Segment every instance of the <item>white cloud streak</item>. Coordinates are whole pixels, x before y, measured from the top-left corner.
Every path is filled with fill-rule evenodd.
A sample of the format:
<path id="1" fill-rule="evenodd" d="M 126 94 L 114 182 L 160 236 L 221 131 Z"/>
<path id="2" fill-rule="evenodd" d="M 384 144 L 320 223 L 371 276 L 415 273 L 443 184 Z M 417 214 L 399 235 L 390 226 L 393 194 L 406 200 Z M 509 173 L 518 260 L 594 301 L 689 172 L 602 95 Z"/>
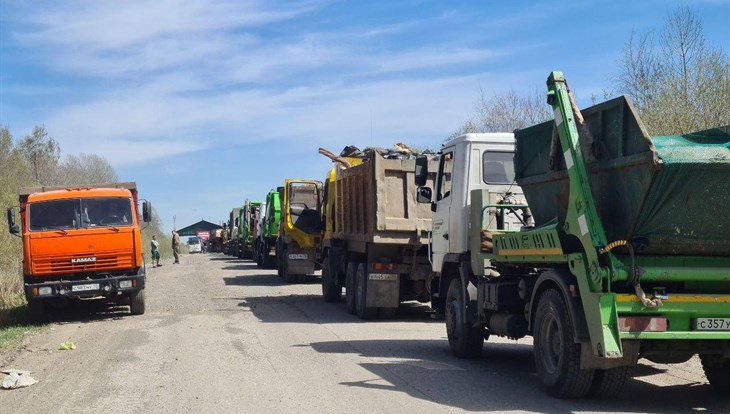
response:
<path id="1" fill-rule="evenodd" d="M 24 15 L 30 29 L 15 33 L 14 39 L 38 57 L 53 71 L 105 85 L 104 89 L 53 111 L 44 122 L 67 149 L 91 151 L 107 156 L 114 165 L 136 163 L 236 142 L 301 139 L 334 140 L 344 134 L 366 137 L 371 113 L 378 130 L 397 135 L 446 134 L 469 112 L 478 81 L 473 68 L 491 62 L 510 52 L 500 49 L 457 47 L 446 44 L 381 51 L 368 38 L 414 29 L 429 19 L 375 28 L 362 34 L 343 28 L 341 32 L 321 32 L 315 29 L 290 33 L 281 27 L 301 25 L 312 14 L 328 4 L 323 2 L 292 2 L 277 7 L 263 1 L 248 2 L 201 0 L 148 0 L 135 2 L 93 1 L 74 3 L 72 7 L 51 2 L 42 13 Z M 459 76 L 443 70 L 472 68 Z"/>

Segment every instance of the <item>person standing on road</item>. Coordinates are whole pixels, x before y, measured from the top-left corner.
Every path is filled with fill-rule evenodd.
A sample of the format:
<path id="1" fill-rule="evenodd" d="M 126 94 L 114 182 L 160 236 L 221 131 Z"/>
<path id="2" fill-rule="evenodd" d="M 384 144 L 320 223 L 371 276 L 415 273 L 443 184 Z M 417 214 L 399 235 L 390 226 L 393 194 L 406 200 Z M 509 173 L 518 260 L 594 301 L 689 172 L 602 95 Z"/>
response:
<path id="1" fill-rule="evenodd" d="M 156 239 L 156 235 L 152 235 L 151 246 L 151 250 L 153 267 L 156 267 L 161 266 L 160 261 L 159 243 Z"/>
<path id="2" fill-rule="evenodd" d="M 174 264 L 179 264 L 179 251 L 180 239 L 178 234 L 174 229 L 172 232 L 172 246 L 173 254 L 175 259 Z"/>

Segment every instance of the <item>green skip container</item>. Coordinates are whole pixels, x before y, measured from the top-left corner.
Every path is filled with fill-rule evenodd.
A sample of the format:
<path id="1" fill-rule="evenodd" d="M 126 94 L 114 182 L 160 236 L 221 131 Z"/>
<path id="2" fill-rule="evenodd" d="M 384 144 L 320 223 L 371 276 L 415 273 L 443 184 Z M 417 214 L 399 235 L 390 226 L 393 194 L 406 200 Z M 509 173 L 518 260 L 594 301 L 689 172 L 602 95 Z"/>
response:
<path id="1" fill-rule="evenodd" d="M 581 110 L 587 131 L 581 131 L 581 146 L 586 160 L 594 199 L 609 243 L 616 240 L 631 240 L 638 254 L 653 255 L 730 256 L 730 126 L 676 136 L 649 136 L 629 99 L 624 96 Z M 559 141 L 552 147 L 553 120 L 516 131 L 515 171 L 517 184 L 521 186 L 538 226 L 553 221 L 564 222 L 568 202 L 569 184 L 562 150 Z"/>

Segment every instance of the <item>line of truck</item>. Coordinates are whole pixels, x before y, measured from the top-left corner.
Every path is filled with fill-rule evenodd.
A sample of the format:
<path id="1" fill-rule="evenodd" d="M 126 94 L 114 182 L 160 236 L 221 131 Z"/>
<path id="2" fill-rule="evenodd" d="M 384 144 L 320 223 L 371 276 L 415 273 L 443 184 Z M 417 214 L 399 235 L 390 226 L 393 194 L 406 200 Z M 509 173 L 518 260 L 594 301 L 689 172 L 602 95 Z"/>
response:
<path id="1" fill-rule="evenodd" d="M 272 232 L 257 251 L 276 259 L 278 274 L 289 283 L 320 268 L 323 300 L 340 302 L 344 287 L 346 310 L 364 319 L 392 317 L 402 301 L 429 302 L 436 314 L 444 317 L 449 345 L 457 357 L 470 358 L 479 355 L 490 335 L 513 339 L 532 336 L 537 375 L 551 395 L 562 398 L 616 396 L 641 357 L 660 363 L 681 363 L 698 354 L 711 386 L 726 394 L 730 389 L 730 217 L 725 210 L 730 201 L 730 126 L 673 137 L 650 137 L 628 98 L 622 97 L 579 111 L 561 72 L 549 74 L 547 97 L 556 119 L 511 133 L 466 134 L 444 142 L 438 154 L 388 159 L 372 149 L 364 154 L 345 151 L 338 157 L 320 148 L 336 163 L 323 180 L 287 179 L 265 203 L 266 225 L 279 221 L 275 245 Z"/>
<path id="2" fill-rule="evenodd" d="M 511 133 L 467 134 L 445 141 L 437 154 L 412 155 L 407 147 L 384 154 L 373 148 L 364 152 L 347 147 L 339 156 L 319 149 L 335 163 L 322 180 L 293 178 L 267 193 L 263 202 L 249 200 L 232 210 L 218 242 L 223 252 L 273 269 L 289 284 L 321 270 L 322 299 L 330 303 L 344 300 L 346 310 L 364 319 L 393 317 L 402 301 L 426 302 L 444 320 L 449 345 L 454 355 L 468 359 L 482 354 L 485 340 L 494 335 L 514 339 L 532 336 L 536 373 L 549 394 L 560 398 L 609 397 L 619 394 L 633 367 L 641 357 L 658 363 L 683 363 L 698 354 L 710 385 L 726 396 L 730 391 L 730 189 L 730 126 L 678 136 L 650 137 L 628 98 L 617 98 L 579 111 L 562 73 L 552 72 L 547 81 L 547 99 L 555 119 Z M 144 313 L 144 269 L 135 184 L 118 183 L 95 187 L 30 189 L 20 191 L 20 227 L 13 208 L 8 210 L 9 229 L 23 238 L 25 291 L 32 312 L 39 312 L 48 299 L 106 296 L 129 302 L 132 313 Z M 150 221 L 151 206 L 144 202 L 141 221 Z"/>

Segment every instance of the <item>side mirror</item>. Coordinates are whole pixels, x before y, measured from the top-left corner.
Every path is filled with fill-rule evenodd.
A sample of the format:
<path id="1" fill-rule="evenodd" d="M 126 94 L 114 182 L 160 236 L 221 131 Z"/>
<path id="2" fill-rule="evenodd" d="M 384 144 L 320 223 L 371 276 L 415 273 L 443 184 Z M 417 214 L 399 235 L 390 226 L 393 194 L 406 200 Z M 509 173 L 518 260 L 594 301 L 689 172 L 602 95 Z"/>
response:
<path id="1" fill-rule="evenodd" d="M 427 185 L 428 173 L 428 157 L 424 155 L 419 155 L 421 156 L 417 156 L 415 162 L 416 162 L 415 169 L 415 184 L 420 187 Z"/>
<path id="2" fill-rule="evenodd" d="M 12 234 L 18 234 L 20 231 L 19 227 L 15 220 L 15 212 L 13 208 L 8 208 L 7 211 L 7 217 L 9 232 Z"/>
<path id="3" fill-rule="evenodd" d="M 143 220 L 145 222 L 151 222 L 152 218 L 152 209 L 151 202 L 147 201 L 144 201 L 142 206 Z"/>
<path id="4" fill-rule="evenodd" d="M 418 187 L 417 192 L 417 202 L 422 204 L 431 203 L 432 197 L 432 192 L 431 188 L 427 187 Z"/>

